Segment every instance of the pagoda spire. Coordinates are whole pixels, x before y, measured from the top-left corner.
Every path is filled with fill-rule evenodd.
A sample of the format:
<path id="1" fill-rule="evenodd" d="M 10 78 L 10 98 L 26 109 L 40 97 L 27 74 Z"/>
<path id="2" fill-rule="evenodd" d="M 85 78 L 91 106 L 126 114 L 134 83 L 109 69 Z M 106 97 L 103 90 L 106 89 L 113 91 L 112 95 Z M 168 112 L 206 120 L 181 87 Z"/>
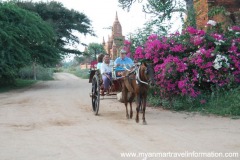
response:
<path id="1" fill-rule="evenodd" d="M 116 14 L 115 21 L 118 21 L 118 15 L 116 10 Z"/>
<path id="2" fill-rule="evenodd" d="M 105 40 L 103 36 L 103 40 L 102 44 L 105 45 Z"/>

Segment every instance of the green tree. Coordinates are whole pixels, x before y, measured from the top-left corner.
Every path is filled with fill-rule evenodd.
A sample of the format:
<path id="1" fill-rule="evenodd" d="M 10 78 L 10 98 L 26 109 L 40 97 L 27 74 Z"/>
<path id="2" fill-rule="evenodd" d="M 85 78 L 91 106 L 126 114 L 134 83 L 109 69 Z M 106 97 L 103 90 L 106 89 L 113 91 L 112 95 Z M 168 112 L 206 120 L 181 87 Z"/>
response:
<path id="1" fill-rule="evenodd" d="M 173 24 L 169 23 L 169 21 L 172 17 L 174 13 L 175 14 L 178 13 L 182 19 L 183 22 L 183 16 L 184 14 L 188 15 L 187 23 L 184 25 L 188 25 L 195 26 L 195 14 L 193 4 L 193 0 L 144 0 L 146 1 L 140 0 L 118 0 L 120 6 L 124 9 L 130 10 L 131 6 L 135 3 L 142 3 L 143 9 L 143 11 L 147 14 L 152 15 L 152 16 L 151 20 L 147 22 L 143 28 L 139 29 L 138 29 L 129 36 L 132 45 L 131 46 L 131 50 L 133 53 L 138 45 L 144 44 L 147 38 L 150 34 L 165 35 L 169 34 L 169 30 L 171 29 Z"/>
<path id="2" fill-rule="evenodd" d="M 63 6 L 63 4 L 55 1 L 46 2 L 18 1 L 16 2 L 15 2 L 18 6 L 25 9 L 36 13 L 40 15 L 43 20 L 48 22 L 54 29 L 56 34 L 57 46 L 62 52 L 67 53 L 81 54 L 82 53 L 78 50 L 74 49 L 70 49 L 66 46 L 75 46 L 76 44 L 87 45 L 82 42 L 81 42 L 79 38 L 76 34 L 79 34 L 95 36 L 95 35 L 92 29 L 91 22 L 87 16 L 83 13 L 74 10 L 70 10 Z"/>
<path id="3" fill-rule="evenodd" d="M 143 3 L 143 11 L 146 13 L 153 15 L 154 18 L 153 19 L 154 24 L 162 23 L 163 21 L 171 19 L 173 13 L 180 13 L 182 17 L 185 13 L 191 21 L 191 24 L 189 25 L 195 26 L 195 21 L 194 19 L 195 15 L 193 3 L 193 0 L 146 0 L 145 3 L 144 5 Z M 133 3 L 135 3 L 137 0 L 118 0 L 119 3 L 122 8 L 125 9 L 130 10 L 131 7 Z M 142 0 L 138 0 L 138 2 L 141 3 L 144 1 Z"/>
<path id="4" fill-rule="evenodd" d="M 83 63 L 86 59 L 86 57 L 82 56 L 75 56 L 74 59 L 77 63 L 78 61 L 78 64 Z"/>
<path id="5" fill-rule="evenodd" d="M 58 50 L 55 46 L 56 40 L 54 39 L 55 35 L 53 29 L 37 15 L 25 10 L 20 8 L 13 4 L 8 2 L 0 3 L 0 85 L 7 82 L 9 83 L 13 82 L 19 68 L 34 63 L 49 65 L 55 64 L 57 62 L 61 59 L 61 55 L 60 55 Z"/>
<path id="6" fill-rule="evenodd" d="M 185 12 L 185 13 L 191 8 L 193 8 L 193 0 L 147 0 L 143 2 L 146 2 L 143 6 L 144 11 L 148 13 L 154 14 L 158 16 L 160 15 L 165 16 L 172 12 Z M 131 6 L 137 1 L 142 4 L 143 0 L 118 0 L 119 3 L 122 8 L 125 9 L 130 10 Z M 183 2 L 185 3 L 182 3 Z"/>
<path id="7" fill-rule="evenodd" d="M 87 48 L 87 55 L 91 56 L 95 61 L 97 59 L 97 55 L 101 53 L 106 53 L 104 49 L 102 44 L 94 43 L 90 43 Z"/>

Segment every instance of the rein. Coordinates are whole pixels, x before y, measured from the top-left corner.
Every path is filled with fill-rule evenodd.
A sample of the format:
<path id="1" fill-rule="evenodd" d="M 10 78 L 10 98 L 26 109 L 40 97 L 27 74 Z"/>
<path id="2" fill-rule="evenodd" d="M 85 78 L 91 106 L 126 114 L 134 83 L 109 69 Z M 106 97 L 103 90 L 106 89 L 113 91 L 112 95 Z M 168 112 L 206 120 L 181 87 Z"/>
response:
<path id="1" fill-rule="evenodd" d="M 138 83 L 138 82 L 148 85 L 150 85 L 146 82 L 141 80 L 139 76 L 140 68 L 139 66 L 137 70 L 136 68 L 136 75 L 137 85 Z"/>
<path id="2" fill-rule="evenodd" d="M 136 66 L 138 67 L 135 66 L 135 68 L 132 71 L 130 70 L 125 67 L 126 70 L 131 72 L 127 75 L 120 78 L 123 78 L 128 77 L 133 74 L 136 74 L 136 80 L 137 84 L 141 83 L 147 85 L 148 85 L 150 84 L 146 82 L 141 80 L 139 74 L 140 70 L 140 66 Z"/>

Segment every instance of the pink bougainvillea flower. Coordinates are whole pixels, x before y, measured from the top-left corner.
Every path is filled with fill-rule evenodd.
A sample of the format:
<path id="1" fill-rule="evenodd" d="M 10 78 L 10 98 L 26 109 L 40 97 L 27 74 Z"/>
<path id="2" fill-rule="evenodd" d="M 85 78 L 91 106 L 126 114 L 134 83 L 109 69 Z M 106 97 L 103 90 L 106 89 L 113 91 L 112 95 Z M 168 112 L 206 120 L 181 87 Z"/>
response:
<path id="1" fill-rule="evenodd" d="M 154 34 L 149 36 L 145 43 L 141 46 L 136 48 L 134 58 L 137 59 L 150 59 L 154 64 L 155 76 L 157 83 L 161 89 L 159 92 L 160 94 L 179 95 L 185 95 L 195 97 L 199 95 L 199 86 L 203 88 L 210 88 L 203 85 L 213 85 L 223 87 L 231 82 L 232 83 L 240 83 L 240 52 L 239 48 L 240 40 L 240 34 L 233 34 L 233 32 L 240 33 L 240 26 L 235 26 L 226 31 L 232 34 L 226 34 L 214 32 L 206 32 L 202 30 L 199 30 L 193 27 L 189 27 L 181 32 L 167 36 L 161 36 Z M 217 71 L 214 67 L 216 63 L 221 66 Z M 217 55 L 221 55 L 221 57 L 227 57 L 224 59 L 216 59 Z M 216 42 L 220 44 L 216 46 Z"/>
<path id="2" fill-rule="evenodd" d="M 204 99 L 200 100 L 201 105 L 202 104 L 205 104 L 207 102 L 205 101 L 207 100 Z"/>
<path id="3" fill-rule="evenodd" d="M 234 31 L 240 31 L 240 26 L 233 26 L 231 29 Z"/>
<path id="4" fill-rule="evenodd" d="M 192 34 L 197 34 L 198 32 L 198 30 L 193 27 L 189 27 L 185 30 L 189 33 Z"/>

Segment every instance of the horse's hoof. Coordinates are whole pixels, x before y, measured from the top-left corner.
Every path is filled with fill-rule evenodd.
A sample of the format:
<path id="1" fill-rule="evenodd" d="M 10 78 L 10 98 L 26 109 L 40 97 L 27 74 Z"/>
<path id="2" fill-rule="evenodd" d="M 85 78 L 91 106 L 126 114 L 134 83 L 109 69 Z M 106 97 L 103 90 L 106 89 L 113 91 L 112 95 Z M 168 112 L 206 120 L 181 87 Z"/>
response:
<path id="1" fill-rule="evenodd" d="M 145 121 L 143 121 L 143 125 L 147 125 L 147 122 Z"/>
<path id="2" fill-rule="evenodd" d="M 133 115 L 134 114 L 130 114 L 130 119 L 132 119 Z"/>
<path id="3" fill-rule="evenodd" d="M 136 123 L 139 123 L 139 119 L 135 119 Z"/>

